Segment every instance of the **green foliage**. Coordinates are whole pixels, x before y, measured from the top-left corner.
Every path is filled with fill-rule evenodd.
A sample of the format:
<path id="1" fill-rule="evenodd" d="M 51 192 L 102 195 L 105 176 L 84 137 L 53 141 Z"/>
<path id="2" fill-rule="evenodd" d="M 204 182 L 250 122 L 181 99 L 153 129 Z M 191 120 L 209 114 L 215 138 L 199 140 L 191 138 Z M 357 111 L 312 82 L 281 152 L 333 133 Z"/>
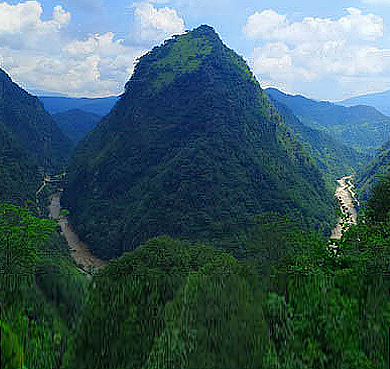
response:
<path id="1" fill-rule="evenodd" d="M 371 220 L 377 222 L 381 222 L 383 223 L 387 221 L 390 215 L 389 213 L 390 209 L 390 174 L 385 178 L 374 188 L 371 196 L 368 202 L 368 206 L 370 210 L 369 215 Z"/>
<path id="2" fill-rule="evenodd" d="M 101 120 L 102 116 L 89 112 L 84 111 L 79 109 L 72 109 L 60 112 L 53 115 L 53 117 L 59 127 L 65 136 L 69 137 L 73 144 L 75 144 L 80 141 L 90 132 L 91 132 L 98 122 Z"/>
<path id="3" fill-rule="evenodd" d="M 272 97 L 288 107 L 305 125 L 328 134 L 345 145 L 363 153 L 373 155 L 380 149 L 390 135 L 390 118 L 382 114 L 374 108 L 367 106 L 362 106 L 346 107 L 327 102 L 311 100 L 299 95 L 295 96 L 285 94 L 275 89 L 270 88 L 265 91 Z"/>
<path id="4" fill-rule="evenodd" d="M 69 214 L 69 210 L 65 209 L 62 209 L 60 213 L 61 216 L 68 216 Z"/>
<path id="5" fill-rule="evenodd" d="M 388 141 L 364 169 L 359 171 L 359 175 L 356 182 L 357 192 L 358 196 L 361 201 L 366 201 L 371 195 L 372 190 L 380 183 L 382 179 L 383 179 L 390 174 L 390 141 Z"/>
<path id="6" fill-rule="evenodd" d="M 287 127 L 241 57 L 223 45 L 217 34 L 209 26 L 201 26 L 193 31 L 176 37 L 155 48 L 140 59 L 123 95 L 111 112 L 76 149 L 69 170 L 69 182 L 64 192 L 63 203 L 70 211 L 72 224 L 80 236 L 100 257 L 108 259 L 134 249 L 148 239 L 163 234 L 196 242 L 217 242 L 222 239 L 232 237 L 247 229 L 253 223 L 256 216 L 265 212 L 286 214 L 298 208 L 313 228 L 329 233 L 334 211 L 333 193 L 328 189 L 318 168 Z M 171 76 L 168 83 L 156 88 L 153 81 L 166 80 L 167 73 Z"/>
<path id="7" fill-rule="evenodd" d="M 33 200 L 35 197 L 35 193 L 40 184 L 40 177 L 38 173 L 39 166 L 36 158 L 24 148 L 17 136 L 10 131 L 3 123 L 2 117 L 0 115 L 0 201 L 8 201 L 22 206 L 26 200 Z"/>
<path id="8" fill-rule="evenodd" d="M 262 314 L 260 301 L 255 299 L 252 291 L 243 275 L 240 275 L 240 268 L 237 262 L 233 258 L 226 256 L 207 264 L 197 272 L 188 274 L 186 282 L 173 301 L 166 306 L 166 329 L 156 342 L 151 352 L 146 368 L 260 368 L 269 344 L 268 332 Z"/>
<path id="9" fill-rule="evenodd" d="M 0 284 L 1 288 L 13 294 L 17 294 L 20 289 L 20 284 L 26 282 L 33 280 L 35 276 L 34 271 L 35 263 L 37 259 L 37 247 L 41 243 L 54 231 L 56 226 L 55 222 L 34 217 L 28 210 L 13 205 L 5 204 L 0 204 Z"/>
<path id="10" fill-rule="evenodd" d="M 288 255 L 284 260 L 284 267 L 279 267 L 278 272 L 273 278 L 280 283 L 272 283 L 277 294 L 270 293 L 266 310 L 272 340 L 275 344 L 280 366 L 284 368 L 384 368 L 389 366 L 389 339 L 390 305 L 388 295 L 390 284 L 390 238 L 390 227 L 389 218 L 384 216 L 388 211 L 388 201 L 383 201 L 390 193 L 389 181 L 385 181 L 374 190 L 374 194 L 368 205 L 368 210 L 357 226 L 352 226 L 339 241 L 334 241 L 336 248 L 330 248 L 313 234 L 298 231 L 290 240 Z"/>
<path id="11" fill-rule="evenodd" d="M 13 333 L 8 325 L 0 320 L 1 332 L 1 368 L 6 369 L 18 369 L 22 367 L 22 361 L 23 355 L 22 350 L 19 343 L 18 337 Z"/>
<path id="12" fill-rule="evenodd" d="M 160 237 L 149 241 L 132 252 L 110 262 L 99 274 L 95 275 L 89 290 L 88 300 L 68 358 L 66 368 L 85 368 L 108 367 L 112 368 L 173 367 L 250 367 L 261 362 L 261 353 L 267 349 L 267 330 L 262 317 L 260 300 L 246 278 L 245 268 L 232 257 L 221 251 L 198 244 L 194 245 L 166 237 Z"/>
<path id="13" fill-rule="evenodd" d="M 335 178 L 339 178 L 343 176 L 347 173 L 355 174 L 369 160 L 370 156 L 360 153 L 353 149 L 343 144 L 338 140 L 334 138 L 330 135 L 320 130 L 315 129 L 303 124 L 299 118 L 285 105 L 270 95 L 273 102 L 282 116 L 287 126 L 294 131 L 296 137 L 315 160 L 319 168 L 324 174 L 329 183 L 333 183 Z"/>
<path id="14" fill-rule="evenodd" d="M 29 94 L 14 83 L 4 71 L 0 68 L 0 82 L 2 86 L 2 92 L 0 96 L 0 119 L 3 123 L 8 133 L 12 134 L 31 158 L 37 161 L 39 165 L 47 171 L 60 170 L 64 164 L 70 149 L 70 142 L 62 133 L 50 115 L 44 109 L 38 98 Z"/>
<path id="15" fill-rule="evenodd" d="M 44 171 L 48 172 L 57 171 L 64 165 L 70 149 L 70 143 L 60 131 L 51 117 L 44 109 L 37 98 L 30 95 L 14 83 L 0 67 L 0 197 L 0 201 L 8 201 L 20 206 L 26 206 L 26 201 L 36 201 L 35 194 L 42 182 Z"/>
<path id="16" fill-rule="evenodd" d="M 57 223 L 52 221 L 34 217 L 28 210 L 11 205 L 0 204 L 0 287 L 2 338 L 2 360 L 9 358 L 13 351 L 16 354 L 12 360 L 18 360 L 18 369 L 22 360 L 27 367 L 34 368 L 60 368 L 62 356 L 66 350 L 70 330 L 74 326 L 83 303 L 85 279 L 77 272 L 66 245 L 62 243 L 60 236 L 53 233 Z"/>
<path id="17" fill-rule="evenodd" d="M 176 77 L 186 73 L 190 73 L 198 69 L 202 61 L 202 58 L 207 55 L 212 51 L 212 47 L 207 39 L 198 38 L 193 36 L 190 32 L 184 35 L 184 36 L 176 38 L 174 42 L 167 43 L 171 46 L 167 56 L 162 59 L 160 59 L 151 65 L 151 70 L 155 73 L 157 78 L 152 85 L 152 92 L 157 92 L 164 87 L 173 82 Z"/>

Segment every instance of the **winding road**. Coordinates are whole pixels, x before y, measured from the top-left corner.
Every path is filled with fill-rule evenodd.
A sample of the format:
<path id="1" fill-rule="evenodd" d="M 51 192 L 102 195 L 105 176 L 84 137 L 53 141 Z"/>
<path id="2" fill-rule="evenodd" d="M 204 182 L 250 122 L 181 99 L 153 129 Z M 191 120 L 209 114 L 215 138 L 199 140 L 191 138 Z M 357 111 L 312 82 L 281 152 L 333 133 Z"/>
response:
<path id="1" fill-rule="evenodd" d="M 352 176 L 346 176 L 337 180 L 338 186 L 336 190 L 335 195 L 339 200 L 342 214 L 348 218 L 339 218 L 337 226 L 332 231 L 331 239 L 341 239 L 342 235 L 343 228 L 347 227 L 352 224 L 357 224 L 357 212 L 354 206 L 353 201 L 355 199 L 354 186 L 352 183 Z"/>

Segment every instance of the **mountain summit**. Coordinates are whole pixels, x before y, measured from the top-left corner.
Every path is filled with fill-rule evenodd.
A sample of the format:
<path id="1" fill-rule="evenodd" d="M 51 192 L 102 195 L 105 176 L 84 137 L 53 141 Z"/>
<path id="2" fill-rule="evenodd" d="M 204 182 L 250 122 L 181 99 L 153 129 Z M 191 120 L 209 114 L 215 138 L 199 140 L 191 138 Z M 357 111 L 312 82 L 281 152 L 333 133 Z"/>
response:
<path id="1" fill-rule="evenodd" d="M 69 208 L 73 223 L 80 235 L 102 257 L 111 257 L 136 247 L 146 239 L 161 234 L 193 240 L 213 240 L 245 228 L 257 214 L 267 211 L 284 213 L 297 209 L 314 225 L 328 220 L 333 208 L 333 195 L 326 189 L 320 173 L 314 162 L 305 152 L 288 129 L 242 58 L 223 44 L 213 28 L 204 25 L 196 29 L 166 41 L 140 58 L 122 96 L 111 111 L 77 147 L 69 169 L 69 183 L 64 193 L 64 204 Z"/>

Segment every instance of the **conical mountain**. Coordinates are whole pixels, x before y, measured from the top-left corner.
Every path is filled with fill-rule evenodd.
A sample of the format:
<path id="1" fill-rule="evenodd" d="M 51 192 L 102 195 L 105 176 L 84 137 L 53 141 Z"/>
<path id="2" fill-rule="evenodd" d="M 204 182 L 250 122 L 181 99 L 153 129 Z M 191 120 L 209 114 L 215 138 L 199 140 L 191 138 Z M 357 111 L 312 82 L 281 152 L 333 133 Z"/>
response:
<path id="1" fill-rule="evenodd" d="M 175 37 L 156 47 L 140 59 L 123 95 L 111 111 L 77 147 L 69 171 L 69 184 L 64 193 L 64 204 L 71 211 L 72 221 L 82 238 L 102 257 L 110 257 L 132 249 L 150 237 L 161 234 L 193 240 L 212 240 L 245 228 L 256 215 L 266 211 L 287 212 L 298 209 L 306 219 L 317 225 L 329 220 L 333 206 L 333 196 L 325 187 L 323 179 L 317 167 L 288 129 L 242 58 L 225 46 L 211 27 L 202 26 L 190 32 Z"/>
<path id="2" fill-rule="evenodd" d="M 65 159 L 69 153 L 70 145 L 69 139 L 64 136 L 48 112 L 46 112 L 38 98 L 31 95 L 16 84 L 11 79 L 1 68 L 0 70 L 0 177 L 0 199 L 21 202 L 31 197 L 32 191 L 37 188 L 39 177 L 38 172 L 51 172 L 60 170 L 65 164 Z"/>

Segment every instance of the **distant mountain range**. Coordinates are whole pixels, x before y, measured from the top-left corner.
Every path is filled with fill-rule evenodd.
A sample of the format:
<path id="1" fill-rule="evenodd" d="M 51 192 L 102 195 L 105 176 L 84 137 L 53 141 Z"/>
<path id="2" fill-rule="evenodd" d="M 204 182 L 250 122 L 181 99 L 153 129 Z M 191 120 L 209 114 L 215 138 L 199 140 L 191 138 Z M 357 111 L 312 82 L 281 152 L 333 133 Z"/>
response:
<path id="1" fill-rule="evenodd" d="M 118 100 L 119 97 L 115 96 L 108 97 L 102 98 L 76 98 L 66 97 L 50 96 L 52 97 L 44 96 L 39 96 L 40 101 L 42 102 L 45 108 L 49 113 L 54 114 L 67 111 L 76 109 L 95 114 L 102 116 L 108 114 L 111 109 L 115 104 Z"/>
<path id="2" fill-rule="evenodd" d="M 276 89 L 270 88 L 265 91 L 271 97 L 289 108 L 300 119 L 302 123 L 312 128 L 325 132 L 345 145 L 351 147 L 360 152 L 373 155 L 380 149 L 390 135 L 390 117 L 385 116 L 373 107 L 365 106 L 344 107 L 333 103 L 321 101 L 315 101 L 299 95 L 288 95 Z"/>
<path id="3" fill-rule="evenodd" d="M 64 134 L 71 139 L 72 143 L 75 144 L 86 136 L 90 132 L 91 132 L 98 122 L 101 120 L 102 116 L 89 112 L 84 111 L 79 109 L 72 109 L 66 111 L 60 112 L 52 115 L 55 121 L 56 121 L 59 127 Z"/>
<path id="4" fill-rule="evenodd" d="M 383 114 L 390 116 L 390 90 L 387 91 L 359 96 L 358 96 L 344 100 L 338 103 L 345 106 L 366 105 L 374 107 L 378 110 Z"/>
<path id="5" fill-rule="evenodd" d="M 285 214 L 298 211 L 311 227 L 324 230 L 330 228 L 334 217 L 334 198 L 314 160 L 303 148 L 292 131 L 286 125 L 242 58 L 225 46 L 211 27 L 202 26 L 192 31 L 168 40 L 160 47 L 156 47 L 140 59 L 130 80 L 126 85 L 125 92 L 111 111 L 77 147 L 70 164 L 68 183 L 63 195 L 63 203 L 70 211 L 71 219 L 77 231 L 100 257 L 109 258 L 135 248 L 149 238 L 164 234 L 188 240 L 212 242 L 245 229 L 252 223 L 257 215 L 270 211 Z"/>
<path id="6" fill-rule="evenodd" d="M 269 94 L 273 104 L 277 107 L 285 122 L 294 132 L 296 137 L 315 160 L 329 183 L 334 183 L 334 179 L 344 176 L 346 174 L 354 174 L 367 164 L 372 157 L 366 154 L 360 153 L 352 148 L 347 146 L 329 134 L 321 130 L 315 129 L 303 124 L 299 118 L 285 105 L 280 102 Z"/>

